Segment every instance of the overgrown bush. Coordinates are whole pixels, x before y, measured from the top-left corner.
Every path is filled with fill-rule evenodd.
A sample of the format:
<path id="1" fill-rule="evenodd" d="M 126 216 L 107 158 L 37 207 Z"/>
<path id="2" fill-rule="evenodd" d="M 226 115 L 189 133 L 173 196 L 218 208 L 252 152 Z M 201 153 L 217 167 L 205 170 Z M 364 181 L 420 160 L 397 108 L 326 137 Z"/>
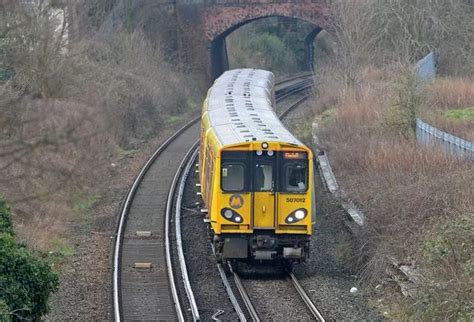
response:
<path id="1" fill-rule="evenodd" d="M 421 102 L 420 87 L 421 85 L 417 78 L 416 74 L 411 70 L 409 69 L 404 71 L 399 80 L 397 80 L 390 108 L 389 114 L 386 119 L 386 125 L 403 136 L 408 139 L 413 137 L 416 131 L 416 121 Z"/>
<path id="2" fill-rule="evenodd" d="M 392 257 L 405 262 L 416 262 L 428 279 L 414 305 L 408 309 L 415 318 L 428 319 L 435 317 L 434 312 L 426 309 L 438 304 L 455 312 L 454 316 L 465 317 L 469 310 L 467 299 L 471 294 L 465 293 L 472 287 L 467 277 L 470 273 L 463 269 L 447 274 L 452 257 L 443 264 L 439 256 L 439 244 L 446 250 L 450 243 L 445 241 L 445 237 L 455 233 L 459 235 L 453 241 L 456 253 L 455 257 L 470 265 L 464 251 L 472 248 L 473 242 L 470 233 L 456 227 L 463 225 L 471 229 L 466 220 L 474 208 L 474 200 L 472 164 L 468 161 L 455 158 L 436 147 L 418 145 L 413 135 L 406 135 L 410 113 L 393 112 L 395 100 L 400 99 L 410 112 L 412 101 L 406 97 L 400 97 L 401 93 L 415 94 L 411 90 L 407 92 L 402 89 L 410 84 L 403 72 L 396 78 L 396 68 L 387 67 L 382 73 L 364 71 L 358 86 L 349 89 L 343 84 L 339 84 L 339 90 L 319 91 L 320 98 L 315 101 L 315 112 L 331 111 L 331 121 L 321 123 L 319 136 L 327 151 L 339 183 L 348 195 L 363 211 L 367 218 L 367 227 L 358 234 L 358 250 L 354 263 L 366 281 L 378 283 L 383 279 Z M 404 125 L 394 131 L 393 123 L 387 123 L 390 119 Z M 447 225 L 447 220 L 452 220 L 454 226 Z M 470 286 L 457 287 L 459 282 Z M 433 229 L 429 228 L 436 222 L 440 222 Z M 330 81 L 331 87 L 338 83 Z M 446 296 L 450 296 L 452 300 L 446 300 Z"/>
<path id="3" fill-rule="evenodd" d="M 184 116 L 198 106 L 199 86 L 194 85 L 195 79 L 174 68 L 166 62 L 158 44 L 151 44 L 140 31 L 128 32 L 122 31 L 97 41 L 84 41 L 78 50 L 86 53 L 73 61 L 84 77 L 88 77 L 88 83 L 82 85 L 77 88 L 71 88 L 69 92 L 80 94 L 84 92 L 89 96 L 85 99 L 89 105 L 96 104 L 104 106 L 109 115 L 110 127 L 114 133 L 120 146 L 124 148 L 129 148 L 138 140 L 147 139 L 156 134 L 161 130 L 169 117 L 177 115 Z"/>
<path id="4" fill-rule="evenodd" d="M 473 275 L 472 250 L 474 244 L 472 221 L 474 195 L 472 162 L 449 155 L 438 147 L 418 144 L 414 134 L 417 115 L 432 116 L 433 121 L 449 108 L 471 106 L 472 97 L 473 37 L 474 8 L 471 1 L 458 0 L 442 1 L 415 0 L 361 1 L 335 1 L 335 18 L 330 22 L 333 41 L 324 41 L 330 48 L 324 51 L 331 66 L 317 66 L 319 73 L 318 97 L 315 101 L 315 112 L 319 114 L 321 144 L 326 148 L 340 186 L 366 215 L 367 223 L 356 235 L 357 254 L 354 259 L 356 269 L 365 281 L 379 283 L 386 278 L 386 271 L 394 258 L 400 262 L 415 264 L 423 278 L 417 286 L 419 291 L 414 301 L 408 301 L 408 318 L 418 320 L 472 320 Z M 420 87 L 413 72 L 413 63 L 433 49 L 438 56 L 439 70 L 444 73 L 470 75 L 461 79 L 438 80 L 424 89 Z M 464 133 L 472 132 L 472 123 L 439 122 L 435 124 Z M 324 122 L 324 114 L 333 116 Z"/>
<path id="5" fill-rule="evenodd" d="M 59 281 L 56 273 L 52 271 L 48 263 L 38 257 L 26 249 L 25 245 L 18 243 L 15 238 L 11 224 L 10 211 L 4 200 L 0 199 L 0 299 L 0 316 L 1 320 L 36 320 L 41 318 L 48 310 L 48 300 L 51 293 L 57 290 Z"/>
<path id="6" fill-rule="evenodd" d="M 360 72 L 367 66 L 383 67 L 394 62 L 400 62 L 405 65 L 414 63 L 431 51 L 435 51 L 438 61 L 439 72 L 446 74 L 471 76 L 474 69 L 474 7 L 471 1 L 467 0 L 434 1 L 426 0 L 389 0 L 385 1 L 371 0 L 362 1 L 356 0 L 334 0 L 333 16 L 328 23 L 328 28 L 333 40 L 329 44 L 334 55 L 331 61 L 334 70 L 347 86 L 356 85 L 361 76 Z"/>
<path id="7" fill-rule="evenodd" d="M 123 158 L 117 151 L 138 150 L 146 142 L 198 111 L 204 82 L 180 70 L 180 66 L 171 64 L 165 60 L 159 43 L 153 43 L 139 30 L 117 30 L 113 34 L 97 31 L 75 38 L 69 33 L 67 45 L 58 39 L 58 17 L 50 15 L 56 11 L 43 1 L 30 3 L 8 1 L 0 3 L 0 49 L 1 64 L 15 70 L 11 79 L 0 83 L 0 173 L 3 177 L 0 184 L 11 203 L 19 223 L 18 233 L 31 247 L 50 250 L 52 235 L 62 239 L 80 218 L 71 202 L 77 194 L 97 194 L 97 188 L 111 177 L 110 166 Z M 23 33 L 32 39 L 30 51 L 19 37 Z M 43 72 L 42 77 L 35 71 L 41 67 Z M 38 32 L 42 37 L 35 40 Z M 38 26 L 33 22 L 39 18 Z"/>
<path id="8" fill-rule="evenodd" d="M 411 309 L 414 317 L 420 320 L 447 320 L 470 321 L 474 320 L 474 312 L 471 301 L 474 297 L 474 283 L 472 279 L 474 275 L 474 260 L 472 256 L 474 252 L 474 213 L 465 212 L 457 214 L 434 221 L 424 235 L 419 255 L 423 260 L 421 264 L 421 271 L 423 278 L 417 290 L 419 297 Z"/>
<path id="9" fill-rule="evenodd" d="M 13 237 L 14 233 L 11 218 L 10 209 L 6 203 L 2 198 L 0 195 L 0 233 L 12 235 Z"/>
<path id="10" fill-rule="evenodd" d="M 248 24 L 238 29 L 228 36 L 226 40 L 230 66 L 232 68 L 240 68 L 245 67 L 266 69 L 282 75 L 290 74 L 305 69 L 307 65 L 305 54 L 304 39 L 313 28 L 310 24 L 289 19 L 265 18 Z"/>
<path id="11" fill-rule="evenodd" d="M 40 1 L 34 4 L 28 2 L 10 1 L 4 1 L 0 6 L 0 54 L 3 58 L 0 64 L 0 69 L 7 70 L 12 70 L 14 83 L 24 91 L 36 96 L 47 97 L 56 95 L 58 88 L 61 88 L 61 75 L 65 62 L 64 56 L 66 49 L 67 40 L 65 36 L 67 29 L 64 10 L 53 6 L 50 2 Z"/>
<path id="12" fill-rule="evenodd" d="M 7 304 L 2 300 L 0 300 L 0 321 L 5 322 L 10 322 L 11 320 L 11 316 L 9 308 Z"/>

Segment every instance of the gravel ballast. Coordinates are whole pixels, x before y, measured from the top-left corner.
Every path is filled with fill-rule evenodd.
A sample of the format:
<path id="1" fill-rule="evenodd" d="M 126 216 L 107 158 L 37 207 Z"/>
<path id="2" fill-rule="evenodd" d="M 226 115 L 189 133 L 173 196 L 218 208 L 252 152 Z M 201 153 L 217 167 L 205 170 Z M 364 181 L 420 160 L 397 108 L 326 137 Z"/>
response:
<path id="1" fill-rule="evenodd" d="M 203 221 L 204 215 L 200 213 L 201 197 L 195 194 L 200 189 L 195 186 L 198 181 L 198 176 L 193 167 L 188 177 L 183 199 L 183 203 L 181 211 L 181 216 L 183 249 L 191 285 L 196 299 L 201 319 L 207 321 L 212 320 L 212 316 L 220 310 L 225 312 L 217 317 L 221 320 L 239 320 L 228 297 L 222 281 L 219 274 L 208 236 L 208 225 Z"/>

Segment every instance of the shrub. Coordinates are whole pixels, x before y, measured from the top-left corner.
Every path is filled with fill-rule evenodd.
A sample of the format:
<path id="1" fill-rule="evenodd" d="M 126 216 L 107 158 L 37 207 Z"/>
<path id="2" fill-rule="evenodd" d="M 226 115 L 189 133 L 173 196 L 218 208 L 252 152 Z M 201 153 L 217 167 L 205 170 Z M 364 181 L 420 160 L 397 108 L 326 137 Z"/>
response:
<path id="1" fill-rule="evenodd" d="M 10 209 L 4 200 L 3 200 L 0 195 L 0 233 L 9 234 L 13 236 L 14 234 L 11 218 L 10 211 Z"/>
<path id="2" fill-rule="evenodd" d="M 418 80 L 414 72 L 409 70 L 404 72 L 404 74 L 398 81 L 395 88 L 393 98 L 393 102 L 391 105 L 390 113 L 388 116 L 386 124 L 400 134 L 407 138 L 412 137 L 416 130 L 416 121 L 419 108 L 420 108 L 421 100 Z"/>
<path id="3" fill-rule="evenodd" d="M 2 300 L 0 300 L 0 321 L 5 322 L 9 322 L 11 321 L 11 317 L 9 308 L 6 303 Z"/>
<path id="4" fill-rule="evenodd" d="M 413 315 L 420 320 L 458 320 L 473 321 L 474 315 L 472 308 L 472 300 L 474 296 L 474 284 L 472 278 L 474 271 L 474 261 L 472 257 L 474 250 L 474 226 L 473 213 L 466 212 L 453 216 L 442 218 L 433 223 L 426 233 L 422 245 L 420 256 L 423 260 L 422 272 L 425 279 L 418 289 L 418 300 L 412 308 Z"/>
<path id="5" fill-rule="evenodd" d="M 413 136 L 407 137 L 403 131 L 390 131 L 386 124 L 388 116 L 393 108 L 394 97 L 398 98 L 400 88 L 391 82 L 370 82 L 365 81 L 358 88 L 343 91 L 334 103 L 335 117 L 332 122 L 321 122 L 320 138 L 323 145 L 328 147 L 328 153 L 339 184 L 347 194 L 365 213 L 367 220 L 367 227 L 357 234 L 357 259 L 366 259 L 362 264 L 360 260 L 354 261 L 361 276 L 368 282 L 379 283 L 385 276 L 386 268 L 390 263 L 388 255 L 406 263 L 415 262 L 424 269 L 422 273 L 428 278 L 426 284 L 422 285 L 419 296 L 410 308 L 412 316 L 420 320 L 430 320 L 442 312 L 431 308 L 437 305 L 447 310 L 449 316 L 439 315 L 446 319 L 469 319 L 468 299 L 472 298 L 472 246 L 474 242 L 472 235 L 472 212 L 474 199 L 472 185 L 474 175 L 471 162 L 454 158 L 434 146 L 419 146 Z M 322 111 L 319 100 L 315 102 L 315 111 Z M 326 105 L 326 99 L 321 99 L 321 104 Z"/>
<path id="6" fill-rule="evenodd" d="M 43 1 L 35 2 L 8 1 L 0 4 L 0 19 L 5 22 L 0 25 L 0 51 L 2 58 L 2 68 L 10 71 L 7 75 L 3 71 L 4 76 L 13 77 L 15 84 L 33 95 L 44 97 L 51 97 L 57 93 L 57 89 L 62 87 L 61 75 L 64 64 L 64 56 L 67 39 L 66 32 L 65 9 L 58 9 Z"/>
<path id="7" fill-rule="evenodd" d="M 227 38 L 228 46 L 229 62 L 232 68 L 241 68 L 245 67 L 254 68 L 260 68 L 270 70 L 278 74 L 284 74 L 293 73 L 304 67 L 301 58 L 301 52 L 300 48 L 303 43 L 303 39 L 296 43 L 294 37 L 288 37 L 292 35 L 291 31 L 286 30 L 284 25 L 279 24 L 270 19 L 266 19 L 260 23 L 250 24 L 241 28 L 233 33 Z"/>
<path id="8" fill-rule="evenodd" d="M 59 281 L 56 273 L 52 271 L 48 263 L 40 259 L 27 250 L 25 246 L 16 242 L 11 225 L 10 216 L 10 210 L 2 199 L 0 202 L 0 227 L 2 227 L 0 235 L 0 315 L 2 320 L 9 321 L 11 311 L 11 319 L 16 320 L 36 320 L 41 318 L 48 310 L 48 300 L 51 293 L 57 290 Z"/>

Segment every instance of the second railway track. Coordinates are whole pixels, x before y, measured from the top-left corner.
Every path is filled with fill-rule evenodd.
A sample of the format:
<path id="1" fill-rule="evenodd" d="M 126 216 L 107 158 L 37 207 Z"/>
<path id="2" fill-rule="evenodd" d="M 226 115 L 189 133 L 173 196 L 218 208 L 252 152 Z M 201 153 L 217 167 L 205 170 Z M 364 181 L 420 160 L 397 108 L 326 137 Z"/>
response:
<path id="1" fill-rule="evenodd" d="M 183 312 L 175 283 L 177 272 L 172 269 L 171 258 L 170 241 L 168 235 L 170 222 L 166 220 L 168 206 L 166 201 L 171 194 L 170 188 L 176 180 L 175 174 L 185 166 L 179 164 L 179 160 L 183 160 L 199 136 L 199 117 L 187 124 L 159 147 L 140 172 L 129 191 L 122 205 L 114 248 L 113 295 L 114 321 L 145 320 L 183 320 L 186 316 Z M 308 75 L 303 75 L 301 81 L 296 83 L 292 80 L 293 84 L 276 93 L 277 97 L 282 97 L 306 90 L 311 87 Z M 186 274 L 181 266 L 179 280 Z M 174 243 L 179 243 L 175 238 Z"/>

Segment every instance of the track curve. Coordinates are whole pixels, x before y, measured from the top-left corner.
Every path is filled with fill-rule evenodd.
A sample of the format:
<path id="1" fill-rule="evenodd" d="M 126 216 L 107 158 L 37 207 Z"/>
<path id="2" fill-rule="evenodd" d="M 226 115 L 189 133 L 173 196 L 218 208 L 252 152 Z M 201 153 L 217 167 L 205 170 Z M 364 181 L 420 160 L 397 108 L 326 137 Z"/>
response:
<path id="1" fill-rule="evenodd" d="M 126 320 L 178 320 L 175 308 L 176 304 L 169 300 L 173 297 L 170 293 L 171 286 L 168 280 L 167 274 L 164 238 L 165 215 L 166 201 L 171 183 L 180 163 L 176 160 L 182 160 L 199 135 L 199 124 L 196 119 L 185 127 L 161 146 L 149 161 L 135 181 L 122 208 L 122 214 L 117 235 L 114 260 L 114 313 L 115 321 Z M 151 264 L 151 268 L 137 268 L 137 264 Z"/>
<path id="2" fill-rule="evenodd" d="M 115 241 L 113 263 L 113 308 L 115 321 L 127 320 L 183 320 L 179 302 L 171 284 L 169 280 L 169 270 L 166 266 L 167 260 L 166 249 L 165 226 L 166 202 L 171 184 L 181 161 L 199 136 L 199 117 L 193 119 L 161 145 L 147 162 L 135 180 L 122 205 Z"/>

